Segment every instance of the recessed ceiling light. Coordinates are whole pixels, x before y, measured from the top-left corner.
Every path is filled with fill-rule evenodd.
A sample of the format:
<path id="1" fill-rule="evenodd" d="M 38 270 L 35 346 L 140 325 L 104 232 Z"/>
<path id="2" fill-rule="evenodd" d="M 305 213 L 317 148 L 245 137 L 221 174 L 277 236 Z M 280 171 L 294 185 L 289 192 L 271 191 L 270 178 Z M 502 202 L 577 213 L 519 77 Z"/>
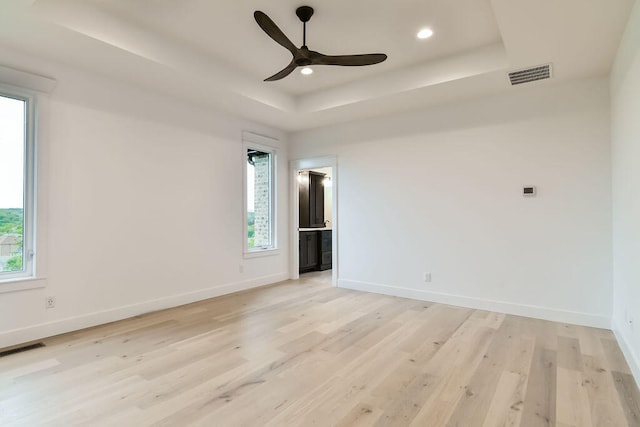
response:
<path id="1" fill-rule="evenodd" d="M 421 29 L 417 34 L 417 37 L 420 39 L 425 39 L 429 38 L 433 35 L 433 31 L 432 30 L 428 28 L 423 28 L 425 29 Z"/>
<path id="2" fill-rule="evenodd" d="M 306 67 L 301 69 L 301 74 L 305 75 L 309 75 L 313 73 L 313 69 L 309 68 L 310 67 Z"/>

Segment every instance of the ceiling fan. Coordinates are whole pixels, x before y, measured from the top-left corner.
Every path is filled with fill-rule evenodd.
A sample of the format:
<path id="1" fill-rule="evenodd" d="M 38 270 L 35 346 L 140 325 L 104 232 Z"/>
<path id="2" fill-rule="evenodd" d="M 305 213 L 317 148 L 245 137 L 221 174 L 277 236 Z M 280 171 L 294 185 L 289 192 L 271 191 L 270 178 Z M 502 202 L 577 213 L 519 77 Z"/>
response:
<path id="1" fill-rule="evenodd" d="M 383 54 L 334 55 L 325 55 L 315 51 L 309 50 L 306 44 L 306 24 L 310 19 L 314 12 L 314 8 L 307 6 L 301 6 L 296 9 L 296 14 L 303 23 L 303 44 L 300 48 L 296 47 L 267 15 L 261 11 L 254 11 L 254 17 L 259 26 L 276 42 L 291 52 L 293 56 L 291 63 L 282 70 L 272 76 L 264 80 L 267 81 L 274 81 L 279 80 L 287 76 L 299 66 L 322 65 L 357 66 L 373 65 L 382 62 L 387 59 L 387 55 Z"/>

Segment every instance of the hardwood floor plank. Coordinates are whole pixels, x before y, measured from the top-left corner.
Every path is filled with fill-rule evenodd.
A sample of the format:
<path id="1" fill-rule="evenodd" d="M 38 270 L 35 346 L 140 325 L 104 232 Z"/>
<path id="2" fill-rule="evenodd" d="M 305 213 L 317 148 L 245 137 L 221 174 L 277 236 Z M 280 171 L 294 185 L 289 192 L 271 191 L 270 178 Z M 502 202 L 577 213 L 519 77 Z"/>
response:
<path id="1" fill-rule="evenodd" d="M 521 424 L 528 427 L 549 426 L 556 426 L 556 378 L 557 362 L 556 352 L 539 346 L 536 341 L 536 346 L 534 351 L 523 408 L 523 414 Z"/>
<path id="2" fill-rule="evenodd" d="M 529 379 L 528 375 L 530 371 L 535 349 L 535 339 L 522 334 L 518 339 L 517 343 L 506 357 L 506 362 L 492 402 L 483 425 L 496 425 L 519 426 L 521 422 L 525 395 Z"/>
<path id="3" fill-rule="evenodd" d="M 425 364 L 425 370 L 440 380 L 411 425 L 425 425 L 425 423 L 433 423 L 433 425 L 445 425 L 452 415 L 459 401 L 468 393 L 467 384 L 481 362 L 495 332 L 493 329 L 486 327 L 484 321 L 476 317 L 470 316 L 432 358 Z"/>
<path id="4" fill-rule="evenodd" d="M 579 371 L 582 369 L 583 363 L 579 339 L 575 338 L 569 338 L 560 336 L 562 337 L 558 337 L 558 350 L 557 355 L 559 367 L 571 370 Z"/>
<path id="5" fill-rule="evenodd" d="M 556 418 L 559 423 L 576 427 L 588 427 L 592 426 L 591 413 L 589 400 L 583 377 L 581 371 L 572 370 L 558 367 L 557 376 L 557 407 Z"/>
<path id="6" fill-rule="evenodd" d="M 587 390 L 591 407 L 591 416 L 593 424 L 597 426 L 609 426 L 626 425 L 626 421 L 623 407 L 619 399 L 612 399 L 617 393 L 612 373 L 607 370 L 608 367 L 606 361 L 599 337 L 595 334 L 591 334 L 587 328 L 583 328 L 580 332 L 580 342 L 583 355 L 583 365 L 582 370 L 585 386 Z"/>
<path id="7" fill-rule="evenodd" d="M 520 344 L 521 324 L 516 318 L 509 318 L 502 323 L 499 329 L 495 331 L 492 341 L 483 353 L 482 358 L 473 376 L 465 385 L 465 392 L 461 397 L 455 410 L 447 425 L 456 426 L 463 426 L 475 422 L 479 419 L 484 419 L 492 401 L 488 396 L 493 396 L 495 392 L 509 356 L 515 352 L 515 348 Z"/>
<path id="8" fill-rule="evenodd" d="M 364 427 L 374 425 L 376 421 L 382 414 L 382 410 L 376 408 L 366 403 L 359 403 L 338 423 L 334 427 Z"/>
<path id="9" fill-rule="evenodd" d="M 374 425 L 375 427 L 409 425 L 419 412 L 423 403 L 434 393 L 438 379 L 429 374 L 423 373 L 414 376 L 408 384 L 399 391 L 395 393 L 395 398 L 391 404 L 387 407 Z"/>
<path id="10" fill-rule="evenodd" d="M 522 384 L 527 378 L 512 372 L 503 371 L 499 380 L 497 387 L 483 423 L 483 427 L 516 426 L 520 426 L 521 411 L 520 407 L 522 402 L 518 390 L 522 388 Z"/>

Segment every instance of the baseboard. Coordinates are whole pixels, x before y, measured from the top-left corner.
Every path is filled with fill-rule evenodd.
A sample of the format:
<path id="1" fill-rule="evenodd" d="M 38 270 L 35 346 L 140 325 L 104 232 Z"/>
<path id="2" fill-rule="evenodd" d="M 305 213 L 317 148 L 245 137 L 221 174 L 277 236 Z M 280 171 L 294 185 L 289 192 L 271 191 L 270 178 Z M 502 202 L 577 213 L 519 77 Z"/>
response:
<path id="1" fill-rule="evenodd" d="M 116 308 L 82 315 L 53 321 L 0 333 L 0 348 L 8 347 L 23 343 L 39 340 L 56 335 L 124 319 L 150 312 L 179 306 L 215 297 L 264 286 L 289 279 L 289 273 L 281 273 L 274 275 L 264 276 L 250 280 L 222 285 L 192 292 L 165 297 Z"/>
<path id="2" fill-rule="evenodd" d="M 640 388 L 640 356 L 634 350 L 627 339 L 625 334 L 622 331 L 624 330 L 619 323 L 614 318 L 613 323 L 613 331 L 620 347 L 631 370 L 633 376 L 639 388 Z"/>
<path id="3" fill-rule="evenodd" d="M 611 320 L 608 316 L 560 310 L 551 308 L 500 301 L 435 292 L 370 283 L 340 279 L 337 286 L 343 288 L 427 301 L 470 308 L 497 312 L 559 322 L 606 329 L 611 329 Z"/>

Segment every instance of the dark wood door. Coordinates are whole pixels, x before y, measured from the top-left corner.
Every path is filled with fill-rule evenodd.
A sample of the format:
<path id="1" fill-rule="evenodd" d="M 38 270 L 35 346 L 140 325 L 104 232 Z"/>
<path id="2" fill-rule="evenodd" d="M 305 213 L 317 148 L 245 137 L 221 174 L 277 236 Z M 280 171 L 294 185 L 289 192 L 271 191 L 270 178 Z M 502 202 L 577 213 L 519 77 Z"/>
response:
<path id="1" fill-rule="evenodd" d="M 299 174 L 299 228 L 313 228 L 324 227 L 324 179 L 326 175 L 310 171 L 304 171 Z"/>
<path id="2" fill-rule="evenodd" d="M 310 217 L 311 219 L 310 210 L 310 197 L 309 172 L 299 172 L 299 180 L 298 184 L 299 188 L 299 228 L 310 228 L 311 226 Z"/>
<path id="3" fill-rule="evenodd" d="M 320 250 L 319 270 L 326 270 L 332 268 L 332 230 L 323 230 L 318 232 L 319 236 L 319 252 Z"/>
<path id="4" fill-rule="evenodd" d="M 307 232 L 299 232 L 299 272 L 303 272 L 315 270 L 318 268 L 319 262 L 319 254 L 318 233 L 314 231 Z"/>
<path id="5" fill-rule="evenodd" d="M 326 175 L 310 172 L 309 175 L 309 196 L 310 206 L 309 210 L 311 227 L 324 227 L 324 186 L 323 182 Z"/>

